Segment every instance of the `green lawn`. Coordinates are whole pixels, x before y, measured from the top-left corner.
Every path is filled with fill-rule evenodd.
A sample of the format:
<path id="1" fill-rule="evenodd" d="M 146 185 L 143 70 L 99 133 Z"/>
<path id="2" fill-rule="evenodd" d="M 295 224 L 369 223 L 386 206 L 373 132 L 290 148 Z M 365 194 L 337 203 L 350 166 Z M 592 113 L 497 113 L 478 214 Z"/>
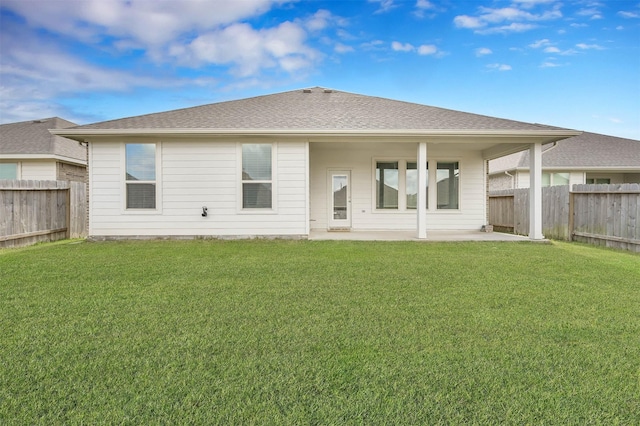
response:
<path id="1" fill-rule="evenodd" d="M 640 256 L 576 244 L 281 241 L 203 241 L 105 242 L 101 243 L 68 242 L 0 251 L 0 424 L 475 424 L 640 424 Z"/>

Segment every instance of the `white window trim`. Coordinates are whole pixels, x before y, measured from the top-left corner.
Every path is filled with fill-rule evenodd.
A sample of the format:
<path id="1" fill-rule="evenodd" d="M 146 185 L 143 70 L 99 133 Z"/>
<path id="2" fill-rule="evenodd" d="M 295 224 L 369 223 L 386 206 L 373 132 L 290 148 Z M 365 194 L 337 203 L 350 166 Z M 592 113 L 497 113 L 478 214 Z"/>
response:
<path id="1" fill-rule="evenodd" d="M 244 142 L 240 142 L 236 144 L 236 166 L 237 170 L 236 174 L 237 178 L 237 202 L 236 209 L 238 214 L 246 215 L 255 214 L 264 215 L 266 214 L 278 214 L 277 203 L 277 188 L 277 160 L 278 144 L 275 142 L 257 142 L 248 141 Z M 271 180 L 253 180 L 252 183 L 271 183 L 272 187 L 272 208 L 243 208 L 243 189 L 242 168 L 242 144 L 267 144 L 271 145 L 271 162 L 272 170 Z"/>
<path id="2" fill-rule="evenodd" d="M 371 196 L 372 214 L 398 214 L 415 213 L 418 209 L 410 209 L 406 207 L 406 168 L 408 162 L 417 162 L 417 158 L 405 157 L 373 157 L 371 165 L 372 181 Z M 427 196 L 428 198 L 428 207 L 426 211 L 429 213 L 446 214 L 460 214 L 463 209 L 462 187 L 463 183 L 463 162 L 459 159 L 448 157 L 443 158 L 429 158 L 427 162 L 428 166 L 428 178 L 429 184 Z M 399 191 L 398 209 L 377 209 L 376 178 L 376 167 L 378 162 L 398 162 L 398 169 L 399 177 L 398 181 Z M 460 173 L 458 185 L 458 209 L 437 209 L 437 162 L 444 163 L 450 163 L 457 162 Z"/>
<path id="3" fill-rule="evenodd" d="M 159 141 L 152 142 L 144 141 L 126 141 L 121 144 L 121 159 L 120 163 L 121 167 L 120 173 L 121 189 L 121 213 L 129 215 L 155 215 L 162 214 L 162 169 L 161 165 L 162 155 L 162 143 Z M 141 144 L 143 143 L 150 144 L 155 144 L 156 166 L 156 181 L 138 181 L 141 183 L 147 183 L 154 182 L 156 186 L 156 209 L 128 209 L 126 206 L 127 197 L 126 186 L 127 182 L 126 177 L 126 144 Z"/>
<path id="4" fill-rule="evenodd" d="M 406 209 L 406 168 L 407 162 L 415 162 L 418 160 L 408 157 L 373 157 L 371 165 L 372 186 L 371 189 L 371 210 L 373 214 L 400 214 L 416 212 L 416 209 Z M 376 175 L 377 165 L 378 162 L 398 162 L 398 209 L 377 209 Z"/>
<path id="5" fill-rule="evenodd" d="M 448 157 L 443 158 L 437 158 L 429 159 L 429 171 L 433 170 L 433 175 L 428 177 L 430 182 L 435 182 L 434 189 L 430 189 L 429 192 L 434 194 L 433 200 L 433 204 L 429 200 L 429 206 L 433 206 L 427 211 L 442 214 L 458 214 L 462 212 L 463 208 L 463 199 L 462 195 L 463 181 L 463 162 L 459 159 Z M 457 162 L 460 173 L 458 180 L 458 209 L 437 209 L 437 162 L 444 163 L 450 163 Z"/>

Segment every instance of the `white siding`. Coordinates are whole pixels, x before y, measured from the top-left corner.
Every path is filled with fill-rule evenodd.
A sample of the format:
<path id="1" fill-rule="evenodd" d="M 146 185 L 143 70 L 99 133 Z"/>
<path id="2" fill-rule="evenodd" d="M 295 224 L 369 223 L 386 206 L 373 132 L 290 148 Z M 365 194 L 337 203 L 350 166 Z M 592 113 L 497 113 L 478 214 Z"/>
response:
<path id="1" fill-rule="evenodd" d="M 374 160 L 401 160 L 416 161 L 418 143 L 399 143 L 393 144 L 371 143 L 311 143 L 310 148 L 310 220 L 312 229 L 327 229 L 328 215 L 327 174 L 330 170 L 351 170 L 352 208 L 352 230 L 415 230 L 417 226 L 417 210 L 397 211 L 375 211 L 374 178 Z M 458 161 L 460 165 L 460 210 L 449 211 L 429 209 L 427 213 L 427 229 L 461 230 L 480 229 L 485 222 L 485 183 L 483 171 L 483 160 L 479 152 L 453 147 L 428 144 L 427 155 L 429 161 L 443 161 Z M 435 185 L 430 185 L 430 190 L 435 190 Z"/>
<path id="2" fill-rule="evenodd" d="M 543 173 L 569 173 L 569 184 L 572 185 L 577 184 L 581 184 L 585 183 L 585 173 L 581 172 L 568 172 L 560 170 L 555 171 L 543 170 Z M 530 182 L 530 178 L 529 171 L 517 171 L 517 188 L 529 188 Z"/>
<path id="3" fill-rule="evenodd" d="M 90 192 L 91 205 L 90 236 L 219 236 L 306 235 L 306 169 L 305 165 L 306 143 L 302 142 L 277 143 L 275 154 L 274 188 L 276 192 L 275 209 L 270 212 L 252 212 L 239 210 L 240 175 L 237 143 L 231 142 L 178 140 L 161 142 L 160 174 L 158 181 L 161 193 L 158 199 L 159 211 L 133 212 L 125 210 L 123 188 L 124 167 L 122 154 L 123 143 L 119 141 L 91 143 Z M 208 217 L 201 216 L 203 205 L 208 208 Z"/>
<path id="4" fill-rule="evenodd" d="M 615 184 L 630 183 L 639 182 L 638 177 L 634 181 L 632 174 L 616 173 L 586 173 L 586 178 L 596 179 L 599 178 L 605 178 L 610 179 L 610 184 Z M 586 183 L 586 180 L 582 182 L 576 182 L 579 183 Z"/>
<path id="5" fill-rule="evenodd" d="M 56 160 L 28 161 L 21 161 L 20 174 L 20 179 L 27 180 L 57 180 L 56 171 Z"/>

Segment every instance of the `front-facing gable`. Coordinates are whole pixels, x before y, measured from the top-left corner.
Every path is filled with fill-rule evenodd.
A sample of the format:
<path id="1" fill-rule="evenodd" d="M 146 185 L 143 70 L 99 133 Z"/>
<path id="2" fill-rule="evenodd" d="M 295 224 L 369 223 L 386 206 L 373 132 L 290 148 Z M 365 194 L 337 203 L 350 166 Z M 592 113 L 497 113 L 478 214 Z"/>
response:
<path id="1" fill-rule="evenodd" d="M 390 230 L 418 230 L 419 239 L 425 237 L 426 229 L 479 229 L 486 224 L 486 159 L 561 139 L 580 133 L 570 130 L 473 114 L 316 87 L 288 92 L 97 123 L 53 132 L 89 144 L 90 235 L 94 237 L 127 236 L 308 236 L 311 229 Z"/>

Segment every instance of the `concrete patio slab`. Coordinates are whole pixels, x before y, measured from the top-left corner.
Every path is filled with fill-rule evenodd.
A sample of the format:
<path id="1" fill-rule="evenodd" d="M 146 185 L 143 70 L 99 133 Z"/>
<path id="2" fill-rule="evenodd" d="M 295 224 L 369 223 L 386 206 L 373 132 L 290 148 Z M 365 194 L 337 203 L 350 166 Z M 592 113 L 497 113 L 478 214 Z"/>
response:
<path id="1" fill-rule="evenodd" d="M 337 240 L 360 241 L 532 241 L 526 236 L 517 235 L 495 232 L 467 231 L 441 231 L 433 230 L 427 232 L 427 239 L 423 240 L 416 237 L 416 231 L 341 231 L 312 230 L 309 236 L 309 240 Z"/>

